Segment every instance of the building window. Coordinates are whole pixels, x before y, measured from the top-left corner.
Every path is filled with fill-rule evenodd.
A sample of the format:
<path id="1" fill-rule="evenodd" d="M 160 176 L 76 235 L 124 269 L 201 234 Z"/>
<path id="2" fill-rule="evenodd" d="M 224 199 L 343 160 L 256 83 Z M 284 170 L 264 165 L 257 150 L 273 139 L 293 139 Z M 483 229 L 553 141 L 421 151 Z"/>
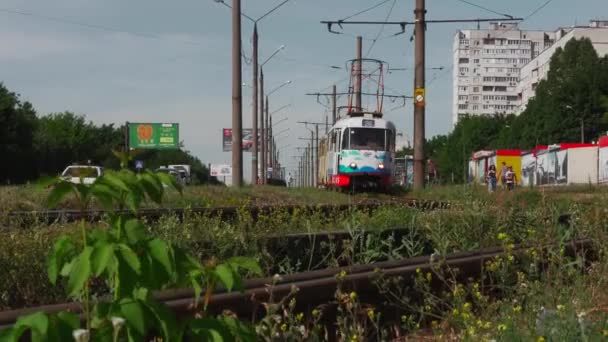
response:
<path id="1" fill-rule="evenodd" d="M 479 87 L 474 87 L 473 90 L 474 93 L 478 93 L 479 91 Z"/>
<path id="2" fill-rule="evenodd" d="M 468 107 L 468 105 L 466 104 L 459 104 L 458 107 L 459 110 L 466 110 Z"/>
<path id="3" fill-rule="evenodd" d="M 480 62 L 480 60 L 479 59 L 475 59 L 474 58 L 473 63 L 479 64 Z"/>
<path id="4" fill-rule="evenodd" d="M 459 88 L 458 88 L 460 92 L 465 92 L 467 91 L 467 87 L 465 86 L 459 86 Z"/>
<path id="5" fill-rule="evenodd" d="M 458 100 L 462 101 L 466 101 L 468 97 L 467 95 L 459 95 L 458 98 Z"/>
<path id="6" fill-rule="evenodd" d="M 461 74 L 468 73 L 469 70 L 468 67 L 461 67 L 460 66 L 459 71 Z"/>
<path id="7" fill-rule="evenodd" d="M 472 110 L 478 110 L 478 105 L 473 105 L 472 108 Z"/>
<path id="8" fill-rule="evenodd" d="M 473 96 L 472 97 L 472 101 L 479 101 L 479 96 L 477 95 Z"/>
<path id="9" fill-rule="evenodd" d="M 459 60 L 459 64 L 464 64 L 469 63 L 469 58 L 460 58 Z"/>
<path id="10" fill-rule="evenodd" d="M 469 40 L 467 39 L 460 39 L 460 45 L 469 45 Z"/>

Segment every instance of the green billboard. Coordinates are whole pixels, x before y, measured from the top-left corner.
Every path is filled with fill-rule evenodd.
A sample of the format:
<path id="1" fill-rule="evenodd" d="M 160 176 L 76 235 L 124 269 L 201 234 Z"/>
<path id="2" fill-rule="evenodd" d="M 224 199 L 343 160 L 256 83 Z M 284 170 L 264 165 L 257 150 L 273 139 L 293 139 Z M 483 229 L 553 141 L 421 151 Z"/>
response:
<path id="1" fill-rule="evenodd" d="M 129 145 L 130 149 L 179 149 L 179 124 L 175 123 L 128 123 L 129 139 Z"/>

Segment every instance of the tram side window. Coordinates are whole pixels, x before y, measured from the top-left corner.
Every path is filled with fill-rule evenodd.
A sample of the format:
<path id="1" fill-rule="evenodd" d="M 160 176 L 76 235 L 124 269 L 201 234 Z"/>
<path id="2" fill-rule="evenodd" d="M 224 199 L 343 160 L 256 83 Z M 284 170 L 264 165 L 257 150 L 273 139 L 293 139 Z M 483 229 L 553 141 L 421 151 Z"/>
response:
<path id="1" fill-rule="evenodd" d="M 374 128 L 347 128 L 344 135 L 345 138 L 342 145 L 344 149 L 362 150 L 385 151 L 387 146 L 386 141 L 386 134 L 387 130 Z"/>
<path id="2" fill-rule="evenodd" d="M 333 130 L 331 134 L 331 145 L 330 149 L 335 152 L 339 151 L 339 144 L 338 139 L 340 130 Z"/>
<path id="3" fill-rule="evenodd" d="M 393 134 L 393 131 L 389 130 L 386 130 L 387 146 L 388 146 L 387 151 L 394 151 L 395 149 L 395 138 Z"/>

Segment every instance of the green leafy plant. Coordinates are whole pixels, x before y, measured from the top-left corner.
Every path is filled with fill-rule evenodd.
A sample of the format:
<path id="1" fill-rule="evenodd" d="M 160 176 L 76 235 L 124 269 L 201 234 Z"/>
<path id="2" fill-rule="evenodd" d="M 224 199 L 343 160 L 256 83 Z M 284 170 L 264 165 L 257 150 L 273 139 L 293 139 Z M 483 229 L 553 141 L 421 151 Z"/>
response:
<path id="1" fill-rule="evenodd" d="M 144 224 L 132 215 L 119 211 L 111 215 L 104 226 L 89 229 L 83 219 L 80 223 L 81 241 L 65 235 L 56 241 L 48 258 L 47 272 L 51 283 L 65 282 L 68 295 L 75 300 L 83 302 L 85 329 L 80 329 L 80 319 L 75 314 L 66 312 L 50 315 L 39 312 L 20 318 L 13 327 L 0 333 L 0 341 L 17 341 L 26 336 L 35 341 L 75 339 L 79 341 L 97 340 L 102 341 L 127 340 L 131 341 L 160 338 L 164 341 L 180 341 L 186 338 L 201 340 L 255 340 L 255 335 L 249 326 L 231 317 L 209 317 L 206 310 L 215 287 L 221 285 L 229 291 L 243 288 L 242 271 L 261 275 L 261 269 L 255 260 L 236 256 L 223 263 L 211 262 L 204 265 L 180 248 L 157 238 L 150 237 Z M 74 194 L 82 211 L 87 209 L 92 200 L 96 200 L 107 209 L 127 209 L 135 217 L 143 201 L 150 200 L 160 205 L 166 188 L 182 192 L 175 179 L 168 174 L 147 172 L 137 174 L 125 169 L 117 171 L 108 171 L 91 185 L 69 183 L 59 178 L 50 178 L 40 181 L 41 186 L 53 188 L 48 197 L 48 206 L 55 206 L 70 193 Z M 186 286 L 194 288 L 195 298 L 194 304 L 200 318 L 178 319 L 168 307 L 154 298 L 153 291 Z M 128 157 L 120 156 L 124 161 Z"/>

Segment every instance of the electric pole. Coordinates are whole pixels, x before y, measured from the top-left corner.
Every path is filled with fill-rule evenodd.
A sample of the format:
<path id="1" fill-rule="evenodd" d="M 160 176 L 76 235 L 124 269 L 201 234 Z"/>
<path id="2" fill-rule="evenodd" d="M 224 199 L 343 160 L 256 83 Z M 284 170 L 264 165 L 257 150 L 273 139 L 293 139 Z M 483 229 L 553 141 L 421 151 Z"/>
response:
<path id="1" fill-rule="evenodd" d="M 232 166 L 233 170 L 232 177 L 232 186 L 241 187 L 243 182 L 243 175 L 242 164 L 243 160 L 242 145 L 242 88 L 241 49 L 241 0 L 233 0 L 232 13 L 232 72 L 233 76 L 232 85 Z"/>
<path id="2" fill-rule="evenodd" d="M 315 138 L 316 136 L 315 142 L 316 146 L 315 147 L 315 158 L 316 156 L 315 163 L 315 171 L 314 176 L 315 174 L 315 180 L 314 184 L 315 188 L 318 184 L 319 170 L 320 163 L 319 154 L 319 127 L 317 124 L 315 127 Z"/>
<path id="3" fill-rule="evenodd" d="M 356 101 L 355 103 L 356 111 L 362 111 L 362 53 L 362 36 L 357 36 L 357 51 L 356 74 L 356 83 L 355 85 Z"/>
<path id="4" fill-rule="evenodd" d="M 425 167 L 424 162 L 425 158 L 424 154 L 425 132 L 425 38 L 425 32 L 426 28 L 425 19 L 426 10 L 425 5 L 425 0 L 416 0 L 415 19 L 415 72 L 414 87 L 416 95 L 414 109 L 414 173 L 413 186 L 414 190 L 420 190 L 424 188 L 424 177 Z"/>
<path id="5" fill-rule="evenodd" d="M 264 145 L 264 155 L 263 160 L 264 166 L 263 164 L 264 172 L 265 176 L 263 180 L 263 184 L 267 184 L 268 171 L 269 149 L 269 144 L 268 140 L 270 128 L 269 123 L 269 99 L 267 95 L 266 94 L 265 117 L 265 123 L 266 129 L 264 133 L 264 137 L 263 141 Z"/>
<path id="6" fill-rule="evenodd" d="M 333 85 L 332 100 L 332 125 L 336 125 L 335 124 L 337 120 L 337 89 L 336 85 Z"/>
<path id="7" fill-rule="evenodd" d="M 258 174 L 258 39 L 257 22 L 255 22 L 253 32 L 253 54 L 252 58 L 253 80 L 253 101 L 252 116 L 253 130 L 252 173 L 252 183 L 253 185 L 257 184 Z"/>
<path id="8" fill-rule="evenodd" d="M 261 184 L 265 184 L 266 174 L 266 170 L 264 166 L 265 160 L 265 155 L 264 134 L 265 130 L 264 115 L 265 110 L 264 101 L 264 79 L 263 66 L 260 71 L 260 82 L 259 86 L 260 90 L 260 95 L 259 99 L 260 107 L 260 127 L 259 137 L 255 137 L 260 139 L 259 142 L 261 146 L 260 157 L 260 180 Z"/>

